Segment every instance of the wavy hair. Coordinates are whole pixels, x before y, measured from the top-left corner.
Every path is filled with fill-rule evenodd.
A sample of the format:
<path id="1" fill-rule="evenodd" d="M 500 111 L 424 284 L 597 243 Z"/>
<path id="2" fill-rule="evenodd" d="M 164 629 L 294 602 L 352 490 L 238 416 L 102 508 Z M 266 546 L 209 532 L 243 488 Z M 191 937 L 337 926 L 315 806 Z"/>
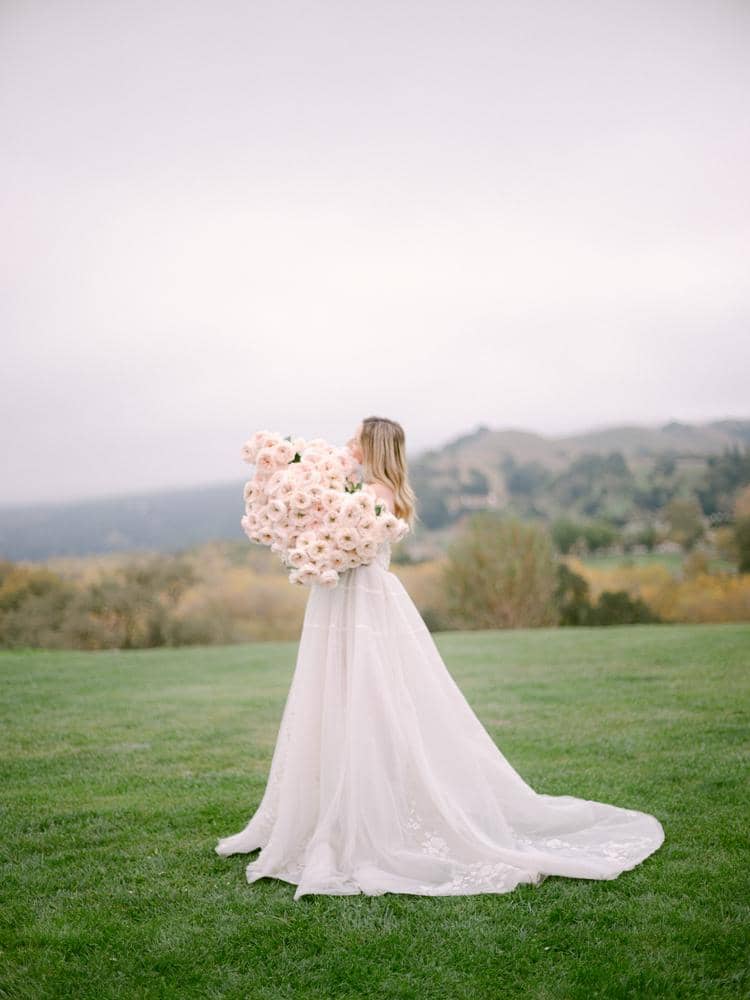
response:
<path id="1" fill-rule="evenodd" d="M 412 529 L 416 520 L 420 520 L 415 507 L 417 499 L 409 483 L 405 449 L 405 434 L 402 426 L 398 422 L 385 418 L 371 416 L 363 419 L 360 440 L 364 477 L 367 482 L 378 481 L 390 487 L 394 495 L 394 513 L 405 520 Z"/>

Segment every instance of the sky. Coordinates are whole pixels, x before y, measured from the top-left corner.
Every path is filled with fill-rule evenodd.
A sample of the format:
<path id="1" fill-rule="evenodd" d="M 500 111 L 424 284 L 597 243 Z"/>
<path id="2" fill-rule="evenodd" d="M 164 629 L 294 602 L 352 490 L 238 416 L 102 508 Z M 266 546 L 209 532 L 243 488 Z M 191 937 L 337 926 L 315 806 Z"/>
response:
<path id="1" fill-rule="evenodd" d="M 259 428 L 344 443 L 365 415 L 387 416 L 402 423 L 411 457 L 483 425 L 561 435 L 603 426 L 750 417 L 750 5 L 744 0 L 491 0 L 379 0 L 146 2 L 4 0 L 0 7 L 0 331 L 0 504 L 67 500 L 233 480 L 243 475 L 240 445 Z"/>

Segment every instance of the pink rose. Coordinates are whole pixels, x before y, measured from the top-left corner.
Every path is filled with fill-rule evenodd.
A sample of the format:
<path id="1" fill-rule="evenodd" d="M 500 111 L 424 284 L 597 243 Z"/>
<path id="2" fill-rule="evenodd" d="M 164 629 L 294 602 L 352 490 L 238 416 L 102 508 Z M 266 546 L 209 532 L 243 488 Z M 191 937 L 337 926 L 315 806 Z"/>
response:
<path id="1" fill-rule="evenodd" d="M 329 588 L 337 585 L 339 578 L 339 573 L 334 569 L 326 569 L 321 574 L 318 581 L 319 585 Z"/>
<path id="2" fill-rule="evenodd" d="M 355 550 L 361 539 L 355 527 L 346 525 L 339 529 L 336 535 L 336 543 L 338 547 L 348 552 Z"/>

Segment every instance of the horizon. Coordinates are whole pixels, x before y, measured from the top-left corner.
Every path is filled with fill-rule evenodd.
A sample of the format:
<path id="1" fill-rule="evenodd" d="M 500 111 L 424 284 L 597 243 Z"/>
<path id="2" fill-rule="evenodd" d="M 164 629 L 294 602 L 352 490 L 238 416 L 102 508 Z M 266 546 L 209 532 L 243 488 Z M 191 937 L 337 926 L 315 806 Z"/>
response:
<path id="1" fill-rule="evenodd" d="M 750 417 L 724 416 L 706 420 L 689 422 L 675 417 L 653 423 L 627 422 L 597 425 L 560 434 L 548 434 L 517 426 L 504 426 L 494 427 L 479 420 L 471 429 L 457 433 L 439 443 L 426 446 L 415 451 L 407 446 L 407 457 L 409 461 L 417 460 L 426 452 L 439 451 L 459 439 L 473 434 L 485 427 L 492 433 L 525 433 L 556 441 L 627 428 L 642 430 L 662 430 L 673 424 L 697 428 L 727 422 L 750 422 Z M 131 491 L 125 490 L 109 493 L 89 494 L 40 500 L 34 499 L 6 503 L 0 500 L 0 510 L 6 511 L 18 508 L 39 507 L 46 508 L 56 506 L 118 501 L 160 495 L 226 487 L 234 481 L 228 476 L 222 479 L 167 484 L 151 487 L 147 486 Z M 238 459 L 242 468 L 238 474 L 237 481 L 241 480 L 248 466 Z M 238 445 L 238 454 L 243 442 Z"/>

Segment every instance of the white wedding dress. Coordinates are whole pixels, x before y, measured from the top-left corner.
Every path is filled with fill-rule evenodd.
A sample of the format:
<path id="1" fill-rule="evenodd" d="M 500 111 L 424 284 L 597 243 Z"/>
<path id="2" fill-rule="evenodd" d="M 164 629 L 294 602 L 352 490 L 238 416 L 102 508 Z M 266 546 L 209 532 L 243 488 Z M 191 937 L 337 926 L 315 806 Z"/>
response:
<path id="1" fill-rule="evenodd" d="M 263 849 L 246 868 L 247 882 L 270 876 L 296 885 L 295 900 L 306 894 L 404 893 L 433 896 L 509 892 L 520 883 L 540 884 L 548 875 L 609 880 L 636 866 L 661 846 L 665 835 L 660 821 L 648 813 L 567 795 L 537 794 L 506 760 L 452 678 L 418 610 L 390 566 L 390 542 L 381 543 L 374 563 L 345 572 L 335 588 L 311 586 L 296 662 L 262 801 L 242 831 L 219 840 L 215 850 L 221 857 Z"/>

